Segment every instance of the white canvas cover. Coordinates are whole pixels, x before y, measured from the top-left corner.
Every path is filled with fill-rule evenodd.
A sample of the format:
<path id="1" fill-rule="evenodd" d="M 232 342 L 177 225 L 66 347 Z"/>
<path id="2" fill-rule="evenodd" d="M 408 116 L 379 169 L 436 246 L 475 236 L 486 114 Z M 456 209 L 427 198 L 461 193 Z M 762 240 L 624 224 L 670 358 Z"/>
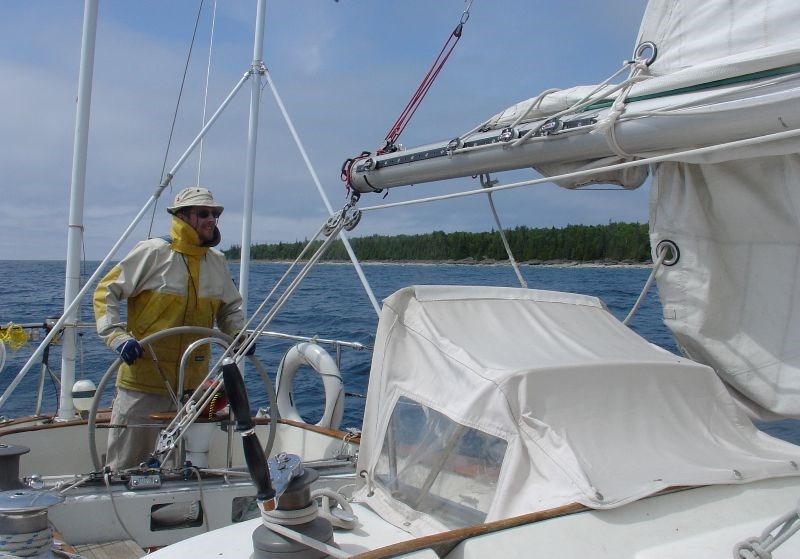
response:
<path id="1" fill-rule="evenodd" d="M 726 382 L 753 404 L 748 403 L 755 415 L 769 419 L 769 412 L 800 419 L 800 243 L 800 154 L 748 158 L 711 164 L 669 163 L 656 166 L 651 194 L 651 242 L 654 247 L 665 238 L 675 242 L 680 250 L 680 260 L 673 266 L 662 269 L 657 278 L 666 324 L 672 330 L 681 349 L 690 358 L 711 365 Z"/>
<path id="2" fill-rule="evenodd" d="M 362 476 L 356 496 L 392 523 L 419 536 L 475 521 L 489 521 L 577 502 L 596 508 L 613 508 L 672 485 L 742 483 L 767 477 L 797 475 L 800 449 L 757 431 L 710 368 L 693 363 L 650 344 L 615 319 L 597 298 L 571 294 L 511 288 L 448 286 L 415 286 L 400 290 L 384 301 L 375 342 L 358 465 Z M 414 425 L 398 425 L 408 409 L 416 410 Z"/>
<path id="3" fill-rule="evenodd" d="M 713 367 L 738 393 L 756 416 L 771 418 L 772 414 L 800 418 L 800 285 L 797 280 L 800 269 L 800 145 L 794 140 L 722 152 L 706 157 L 655 165 L 650 208 L 651 241 L 654 247 L 665 238 L 678 243 L 681 261 L 659 274 L 658 285 L 666 321 L 685 355 Z M 698 2 L 651 1 L 642 22 L 639 40 L 651 40 L 659 44 L 659 55 L 651 70 L 653 74 L 672 81 L 682 76 L 716 79 L 800 64 L 800 42 L 796 31 L 800 21 L 800 3 L 793 0 Z M 793 94 L 795 103 L 800 102 L 800 92 L 787 81 L 787 94 Z M 740 124 L 744 135 L 755 123 L 742 117 Z M 798 125 L 790 119 L 783 119 L 786 130 Z"/>

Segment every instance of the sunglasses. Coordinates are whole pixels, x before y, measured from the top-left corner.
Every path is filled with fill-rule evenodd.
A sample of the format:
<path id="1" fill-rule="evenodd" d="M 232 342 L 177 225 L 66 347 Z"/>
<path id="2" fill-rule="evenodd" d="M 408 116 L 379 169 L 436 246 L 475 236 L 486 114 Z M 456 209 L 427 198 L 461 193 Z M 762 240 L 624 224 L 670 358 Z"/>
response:
<path id="1" fill-rule="evenodd" d="M 211 214 L 216 220 L 220 217 L 221 212 L 215 210 L 210 212 L 208 209 L 203 209 L 194 211 L 195 215 L 201 219 L 207 219 Z"/>

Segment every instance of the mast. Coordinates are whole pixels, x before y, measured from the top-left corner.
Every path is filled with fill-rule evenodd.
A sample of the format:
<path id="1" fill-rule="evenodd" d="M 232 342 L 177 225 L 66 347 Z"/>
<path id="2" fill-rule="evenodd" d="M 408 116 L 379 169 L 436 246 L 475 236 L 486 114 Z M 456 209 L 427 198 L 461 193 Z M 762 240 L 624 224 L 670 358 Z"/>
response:
<path id="1" fill-rule="evenodd" d="M 240 266 L 239 289 L 242 296 L 242 311 L 247 317 L 247 310 L 249 287 L 250 254 L 255 168 L 259 110 L 261 94 L 261 78 L 265 71 L 262 58 L 263 54 L 264 26 L 266 0 L 258 0 L 254 38 L 253 59 L 251 69 L 251 94 L 246 165 L 245 188 L 243 201 L 242 234 L 240 260 Z"/>
<path id="2" fill-rule="evenodd" d="M 83 212 L 85 188 L 86 166 L 94 60 L 98 7 L 99 0 L 85 0 L 76 116 L 70 194 L 70 209 L 68 221 L 65 291 L 64 301 L 65 327 L 62 338 L 61 383 L 58 416 L 59 421 L 73 419 L 74 409 L 71 393 L 75 377 L 76 347 L 76 325 L 80 317 L 80 306 L 71 304 L 80 291 L 80 269 L 83 232 Z"/>

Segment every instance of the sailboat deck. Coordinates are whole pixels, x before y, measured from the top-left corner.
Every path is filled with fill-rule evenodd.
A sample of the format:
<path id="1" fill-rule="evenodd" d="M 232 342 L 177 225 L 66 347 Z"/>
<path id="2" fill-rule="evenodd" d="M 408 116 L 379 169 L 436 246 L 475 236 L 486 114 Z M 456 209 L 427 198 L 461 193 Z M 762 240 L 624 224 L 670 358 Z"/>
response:
<path id="1" fill-rule="evenodd" d="M 146 551 L 141 548 L 133 540 L 122 540 L 100 544 L 83 545 L 75 547 L 75 552 L 85 559 L 137 559 L 146 555 Z"/>

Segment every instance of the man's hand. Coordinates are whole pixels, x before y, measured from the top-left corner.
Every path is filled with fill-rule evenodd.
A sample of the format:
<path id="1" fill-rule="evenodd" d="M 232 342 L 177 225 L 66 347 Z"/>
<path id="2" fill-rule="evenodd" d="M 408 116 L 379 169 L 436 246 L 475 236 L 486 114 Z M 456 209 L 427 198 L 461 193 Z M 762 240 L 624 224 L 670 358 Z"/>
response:
<path id="1" fill-rule="evenodd" d="M 125 363 L 129 365 L 133 364 L 138 358 L 143 356 L 144 352 L 143 349 L 137 340 L 133 339 L 129 339 L 116 347 L 116 351 L 118 352 Z"/>

